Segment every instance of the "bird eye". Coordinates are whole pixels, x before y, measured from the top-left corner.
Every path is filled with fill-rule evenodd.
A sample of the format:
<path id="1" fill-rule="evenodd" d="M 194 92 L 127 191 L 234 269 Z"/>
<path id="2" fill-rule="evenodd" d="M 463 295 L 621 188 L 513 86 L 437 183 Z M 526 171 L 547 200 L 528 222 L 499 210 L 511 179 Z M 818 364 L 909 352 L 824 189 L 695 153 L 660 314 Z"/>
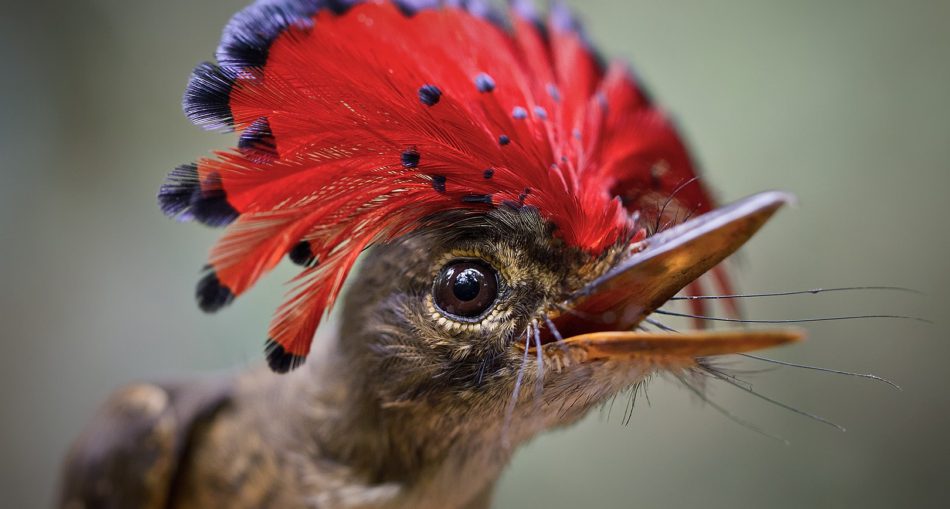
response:
<path id="1" fill-rule="evenodd" d="M 477 317 L 490 308 L 497 298 L 498 290 L 498 277 L 496 271 L 488 264 L 478 260 L 456 260 L 447 264 L 435 279 L 433 291 L 434 302 L 440 310 L 447 314 L 466 319 Z"/>

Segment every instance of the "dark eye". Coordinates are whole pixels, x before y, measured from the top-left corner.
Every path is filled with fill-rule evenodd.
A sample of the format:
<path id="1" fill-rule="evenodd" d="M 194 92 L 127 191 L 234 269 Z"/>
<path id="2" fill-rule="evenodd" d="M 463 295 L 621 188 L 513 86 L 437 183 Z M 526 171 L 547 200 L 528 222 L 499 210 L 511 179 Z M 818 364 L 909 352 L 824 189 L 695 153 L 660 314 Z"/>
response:
<path id="1" fill-rule="evenodd" d="M 498 279 L 496 271 L 488 264 L 478 260 L 456 260 L 446 265 L 435 280 L 433 292 L 435 304 L 444 312 L 458 317 L 469 318 L 477 317 L 490 308 L 497 298 L 498 290 Z"/>

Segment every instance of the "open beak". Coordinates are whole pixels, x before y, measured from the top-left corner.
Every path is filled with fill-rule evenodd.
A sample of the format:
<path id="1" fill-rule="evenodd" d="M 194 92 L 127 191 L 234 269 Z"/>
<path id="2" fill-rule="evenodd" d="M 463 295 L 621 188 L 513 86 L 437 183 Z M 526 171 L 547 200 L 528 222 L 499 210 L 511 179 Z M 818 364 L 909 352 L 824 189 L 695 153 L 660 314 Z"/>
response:
<path id="1" fill-rule="evenodd" d="M 569 351 L 577 361 L 612 359 L 653 359 L 664 362 L 680 359 L 691 363 L 694 358 L 746 352 L 780 345 L 802 339 L 803 334 L 796 330 L 760 330 L 661 332 L 645 332 L 633 330 L 647 317 L 685 287 L 733 253 L 756 233 L 782 205 L 793 201 L 792 195 L 772 191 L 753 195 L 654 235 L 630 247 L 631 254 L 580 291 L 551 319 L 564 341 L 548 342 L 542 346 L 546 352 L 559 357 L 558 352 Z"/>

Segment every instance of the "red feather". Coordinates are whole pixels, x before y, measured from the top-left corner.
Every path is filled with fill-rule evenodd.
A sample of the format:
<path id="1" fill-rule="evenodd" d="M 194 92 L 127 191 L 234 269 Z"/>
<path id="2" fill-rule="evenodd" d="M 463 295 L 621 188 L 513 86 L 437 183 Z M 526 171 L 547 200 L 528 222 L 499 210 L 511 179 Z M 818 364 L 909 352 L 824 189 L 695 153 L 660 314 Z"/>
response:
<path id="1" fill-rule="evenodd" d="M 426 216 L 451 209 L 484 210 L 507 201 L 537 208 L 565 242 L 596 255 L 626 236 L 633 228 L 629 214 L 639 210 L 646 222 L 663 215 L 660 201 L 697 174 L 671 122 L 652 104 L 624 66 L 614 65 L 605 70 L 564 8 L 556 6 L 546 28 L 526 14 L 523 2 L 514 10 L 510 29 L 451 3 L 406 15 L 406 3 L 364 2 L 345 9 L 320 8 L 321 2 L 293 2 L 276 16 L 272 1 L 259 3 L 234 19 L 218 61 L 238 61 L 213 72 L 197 70 L 186 100 L 186 112 L 198 122 L 214 127 L 230 122 L 242 135 L 241 148 L 197 163 L 198 182 L 215 182 L 238 217 L 212 251 L 210 264 L 220 284 L 234 295 L 242 294 L 298 244 L 306 240 L 319 263 L 304 270 L 288 300 L 280 308 L 270 328 L 271 344 L 302 363 L 321 318 L 332 306 L 347 275 L 363 248 L 414 230 Z M 699 213 L 709 210 L 713 204 L 701 183 L 692 183 L 677 191 L 676 204 Z M 235 40 L 257 52 L 259 48 L 242 40 L 274 28 L 262 61 L 239 61 L 242 54 L 228 49 Z M 168 212 L 184 217 L 183 208 L 162 203 Z M 209 102 L 224 94 L 226 110 Z M 240 22 L 258 31 L 242 36 Z"/>

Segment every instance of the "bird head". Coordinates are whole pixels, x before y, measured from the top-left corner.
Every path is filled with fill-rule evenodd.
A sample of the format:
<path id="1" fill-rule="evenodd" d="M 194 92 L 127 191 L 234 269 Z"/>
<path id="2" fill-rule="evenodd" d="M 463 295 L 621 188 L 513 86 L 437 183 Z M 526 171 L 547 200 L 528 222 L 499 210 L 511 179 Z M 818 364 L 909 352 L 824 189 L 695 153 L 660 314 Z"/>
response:
<path id="1" fill-rule="evenodd" d="M 574 422 L 603 401 L 659 373 L 687 375 L 711 357 L 772 347 L 800 339 L 797 332 L 785 330 L 650 332 L 637 327 L 646 317 L 748 240 L 790 196 L 770 191 L 737 202 L 631 244 L 617 244 L 596 257 L 558 241 L 549 223 L 533 209 L 503 207 L 482 215 L 448 214 L 430 226 L 373 249 L 363 263 L 344 303 L 341 349 L 349 366 L 358 373 L 375 403 L 391 409 L 423 408 L 442 416 L 433 432 L 457 431 L 462 439 L 480 435 L 505 445 L 520 442 L 541 430 Z"/>
<path id="2" fill-rule="evenodd" d="M 794 332 L 668 333 L 637 330 L 643 320 L 683 288 L 698 289 L 698 279 L 710 270 L 720 290 L 729 286 L 719 263 L 743 244 L 789 197 L 768 192 L 717 209 L 671 120 L 625 65 L 604 63 L 569 10 L 557 3 L 544 20 L 527 1 L 512 1 L 508 17 L 477 1 L 371 1 L 261 0 L 236 15 L 227 26 L 214 63 L 203 63 L 194 70 L 184 97 L 184 113 L 201 127 L 238 131 L 238 146 L 173 170 L 158 196 L 168 216 L 228 228 L 212 252 L 196 295 L 201 308 L 212 313 L 224 307 L 287 256 L 304 267 L 271 324 L 265 344 L 269 366 L 276 372 L 288 372 L 306 361 L 316 328 L 334 303 L 359 255 L 370 250 L 346 299 L 340 349 L 382 409 L 422 405 L 458 423 L 475 414 L 472 425 L 495 427 L 498 436 L 526 437 L 536 430 L 572 421 L 602 400 L 660 371 L 686 371 L 707 357 L 778 345 L 799 338 Z"/>

